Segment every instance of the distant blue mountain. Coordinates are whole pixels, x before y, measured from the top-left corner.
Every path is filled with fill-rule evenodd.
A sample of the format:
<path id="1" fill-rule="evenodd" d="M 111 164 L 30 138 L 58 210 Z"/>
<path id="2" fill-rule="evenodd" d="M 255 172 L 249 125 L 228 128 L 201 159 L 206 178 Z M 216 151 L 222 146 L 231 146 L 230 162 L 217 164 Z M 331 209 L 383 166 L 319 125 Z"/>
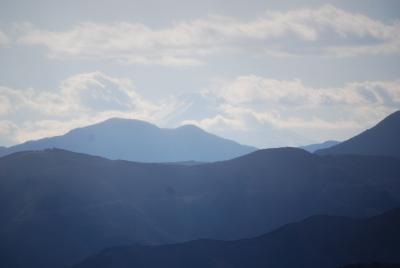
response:
<path id="1" fill-rule="evenodd" d="M 111 159 L 121 159 L 142 162 L 166 162 L 199 161 L 207 162 L 231 159 L 251 152 L 256 150 L 256 148 L 239 144 L 235 142 L 206 132 L 198 127 L 191 125 L 186 125 L 173 129 L 161 128 L 146 122 L 138 120 L 113 118 L 100 123 L 72 130 L 65 135 L 41 139 L 34 141 L 29 141 L 0 151 L 0 155 L 5 155 L 16 152 L 30 150 L 39 150 L 51 148 L 58 148 L 83 153 L 105 157 Z"/>
<path id="2" fill-rule="evenodd" d="M 339 141 L 331 140 L 320 143 L 312 144 L 299 147 L 309 152 L 313 153 L 318 150 L 325 149 L 331 147 L 340 143 Z"/>
<path id="3" fill-rule="evenodd" d="M 347 140 L 329 148 L 315 151 L 318 154 L 346 154 L 369 155 L 383 155 L 396 157 L 400 158 L 400 111 L 396 111 L 371 128 Z"/>

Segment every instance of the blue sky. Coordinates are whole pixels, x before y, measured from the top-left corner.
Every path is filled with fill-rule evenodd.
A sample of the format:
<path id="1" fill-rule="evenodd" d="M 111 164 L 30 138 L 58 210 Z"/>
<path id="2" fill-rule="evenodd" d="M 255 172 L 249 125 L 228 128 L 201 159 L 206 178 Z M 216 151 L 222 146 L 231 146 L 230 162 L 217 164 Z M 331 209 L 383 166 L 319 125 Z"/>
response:
<path id="1" fill-rule="evenodd" d="M 10 145 L 33 139 L 62 134 L 71 129 L 115 117 L 143 119 L 163 127 L 174 127 L 184 124 L 195 124 L 210 132 L 248 144 L 260 147 L 295 146 L 332 139 L 343 140 L 371 126 L 388 114 L 400 108 L 400 1 L 393 1 L 267 1 L 223 1 L 219 0 L 191 1 L 120 1 L 2 1 L 0 8 L 0 145 Z"/>

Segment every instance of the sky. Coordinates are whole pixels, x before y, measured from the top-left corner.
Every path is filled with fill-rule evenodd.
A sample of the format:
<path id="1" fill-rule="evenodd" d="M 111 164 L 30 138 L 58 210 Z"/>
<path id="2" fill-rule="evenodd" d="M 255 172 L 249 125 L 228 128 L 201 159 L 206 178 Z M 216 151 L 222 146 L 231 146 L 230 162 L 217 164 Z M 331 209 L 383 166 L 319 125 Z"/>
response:
<path id="1" fill-rule="evenodd" d="M 330 140 L 344 140 L 372 126 L 389 114 L 400 108 L 400 0 L 275 1 L 255 0 L 240 1 L 212 0 L 195 1 L 190 0 L 148 0 L 78 1 L 38 0 L 34 1 L 0 0 L 0 146 L 9 146 L 29 140 L 63 134 L 74 128 L 96 123 L 111 117 L 119 117 L 146 120 L 159 126 L 171 128 L 186 124 L 194 124 L 212 133 L 260 148 L 302 145 Z"/>

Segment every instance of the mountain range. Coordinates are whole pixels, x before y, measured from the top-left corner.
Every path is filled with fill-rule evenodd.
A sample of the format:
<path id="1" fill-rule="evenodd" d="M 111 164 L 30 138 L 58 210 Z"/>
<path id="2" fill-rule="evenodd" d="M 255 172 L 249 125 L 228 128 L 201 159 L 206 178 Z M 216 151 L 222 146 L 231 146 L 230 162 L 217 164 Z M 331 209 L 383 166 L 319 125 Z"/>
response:
<path id="1" fill-rule="evenodd" d="M 400 122 L 398 111 L 365 132 L 345 142 L 315 153 L 296 148 L 282 148 L 258 150 L 237 157 L 233 159 L 208 163 L 198 162 L 206 159 L 233 157 L 233 151 L 226 152 L 224 148 L 246 148 L 251 151 L 255 149 L 216 137 L 190 125 L 175 129 L 161 129 L 141 121 L 114 119 L 95 125 L 72 131 L 63 136 L 45 139 L 8 148 L 6 155 L 0 158 L 0 267 L 17 268 L 62 268 L 74 265 L 92 265 L 102 259 L 106 266 L 108 255 L 122 267 L 141 252 L 145 263 L 163 259 L 166 251 L 171 258 L 164 261 L 187 263 L 183 256 L 175 258 L 179 248 L 201 262 L 205 251 L 216 248 L 214 258 L 205 260 L 208 267 L 229 265 L 233 262 L 244 266 L 253 257 L 250 267 L 271 262 L 277 267 L 283 267 L 294 260 L 300 264 L 293 267 L 310 267 L 310 262 L 327 267 L 368 261 L 397 262 L 390 247 L 378 251 L 377 246 L 389 245 L 390 225 L 372 225 L 343 217 L 370 217 L 367 221 L 378 221 L 380 213 L 400 206 L 400 160 L 398 151 Z M 77 150 L 88 151 L 98 156 L 58 149 L 35 150 L 40 148 L 57 147 L 58 143 Z M 143 163 L 112 159 L 126 158 L 131 152 L 145 162 L 165 161 L 162 163 Z M 376 253 L 376 259 L 365 259 L 365 252 Z M 355 230 L 365 230 L 363 226 L 369 226 L 370 235 Z M 341 251 L 347 244 L 355 246 L 345 252 Z M 347 151 L 333 149 L 346 144 Z M 114 152 L 107 160 L 100 155 Z M 305 231 L 290 231 L 294 225 L 301 229 Z M 385 215 L 398 215 L 397 209 Z M 320 219 L 318 225 L 306 225 Z M 168 147 L 170 152 L 157 155 Z M 188 150 L 199 147 L 200 153 Z M 397 239 L 398 231 L 393 231 L 393 237 Z M 243 260 L 239 257 L 238 249 L 243 253 Z M 311 217 L 323 214 L 331 217 Z M 79 261 L 91 255 L 84 263 Z M 280 234 L 277 239 L 272 239 L 276 233 Z M 388 141 L 394 145 L 389 150 Z M 358 238 L 363 244 L 355 244 Z M 92 255 L 105 249 L 100 255 Z M 223 151 L 213 154 L 218 148 Z M 162 256 L 151 260 L 151 256 Z"/>
<path id="2" fill-rule="evenodd" d="M 254 147 L 242 145 L 230 140 L 225 139 L 209 133 L 193 125 L 186 125 L 173 129 L 161 128 L 143 121 L 131 119 L 112 118 L 103 122 L 85 127 L 74 129 L 64 135 L 27 142 L 4 149 L 0 151 L 0 156 L 22 151 L 56 148 L 114 159 L 119 159 L 142 162 L 168 162 L 197 161 L 208 162 L 231 159 L 251 152 L 257 150 Z"/>
<path id="3" fill-rule="evenodd" d="M 349 155 L 319 156 L 294 147 L 262 150 L 228 161 L 194 165 L 137 163 L 125 161 L 114 161 L 92 156 L 55 149 L 51 150 L 20 152 L 0 158 L 0 251 L 6 256 L 0 259 L 0 267 L 62 267 L 74 264 L 82 258 L 107 247 L 139 244 L 143 245 L 174 243 L 203 238 L 229 240 L 261 235 L 289 222 L 297 221 L 316 214 L 360 216 L 374 215 L 388 209 L 400 206 L 400 159 L 382 156 L 355 156 Z"/>
<path id="4" fill-rule="evenodd" d="M 233 141 L 216 136 L 192 125 L 185 125 L 174 129 L 166 128 L 160 128 L 147 122 L 131 119 L 112 118 L 100 123 L 72 130 L 64 135 L 46 138 L 34 141 L 30 141 L 10 147 L 0 147 L 0 156 L 22 151 L 56 148 L 114 159 L 120 159 L 141 162 L 211 162 L 231 159 L 258 150 L 254 147 L 240 144 Z M 400 157 L 400 144 L 398 140 L 400 133 L 400 110 L 390 115 L 373 127 L 343 142 L 333 141 L 333 140 L 299 147 L 310 152 L 320 154 L 348 154 L 371 155 L 383 155 Z"/>
<path id="5" fill-rule="evenodd" d="M 380 215 L 364 219 L 333 216 L 313 216 L 302 221 L 285 225 L 274 231 L 264 235 L 253 238 L 232 241 L 200 240 L 177 244 L 154 246 L 135 246 L 110 248 L 88 258 L 73 267 L 74 268 L 105 268 L 144 267 L 149 268 L 166 267 L 183 268 L 187 267 L 198 268 L 206 267 L 211 268 L 229 268 L 264 267 L 285 268 L 289 267 L 306 268 L 334 268 L 357 261 L 371 262 L 377 260 L 384 262 L 395 262 L 399 264 L 385 267 L 400 267 L 400 216 L 400 207 Z"/>

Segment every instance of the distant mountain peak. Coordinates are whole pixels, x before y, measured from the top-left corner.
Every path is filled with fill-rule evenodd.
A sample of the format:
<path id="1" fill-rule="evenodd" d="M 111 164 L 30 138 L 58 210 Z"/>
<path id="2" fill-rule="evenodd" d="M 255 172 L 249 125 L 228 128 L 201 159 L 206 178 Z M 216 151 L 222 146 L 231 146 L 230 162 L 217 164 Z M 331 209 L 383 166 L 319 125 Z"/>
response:
<path id="1" fill-rule="evenodd" d="M 130 118 L 123 118 L 113 117 L 106 120 L 93 125 L 91 126 L 102 125 L 116 125 L 135 126 L 144 126 L 149 127 L 160 128 L 154 124 L 151 123 L 143 120 Z"/>
<path id="2" fill-rule="evenodd" d="M 9 154 L 15 152 L 29 150 L 42 150 L 48 148 L 58 148 L 76 152 L 99 156 L 111 159 L 120 159 L 139 162 L 180 162 L 187 161 L 208 162 L 231 159 L 248 153 L 256 150 L 256 148 L 243 145 L 207 132 L 196 126 L 192 125 L 186 125 L 176 128 L 160 128 L 155 125 L 142 120 L 122 118 L 111 118 L 101 122 L 84 127 L 74 129 L 64 135 L 55 137 L 46 138 L 35 141 L 31 141 L 5 149 L 0 151 L 0 156 Z"/>
<path id="3" fill-rule="evenodd" d="M 90 125 L 73 129 L 66 133 L 69 134 L 73 134 L 78 133 L 84 131 L 100 131 L 100 129 L 107 129 L 110 131 L 115 132 L 113 133 L 120 131 L 120 128 L 124 128 L 124 130 L 136 128 L 139 129 L 146 128 L 150 128 L 159 129 L 159 127 L 155 125 L 145 121 L 137 119 L 113 117 L 97 123 Z"/>
<path id="4" fill-rule="evenodd" d="M 111 117 L 99 123 L 109 123 L 120 122 L 127 123 L 131 122 L 140 123 L 151 125 L 154 125 L 146 121 L 138 119 L 132 118 L 115 117 Z"/>
<path id="5" fill-rule="evenodd" d="M 179 129 L 183 129 L 187 130 L 185 129 L 189 130 L 200 131 L 204 132 L 204 130 L 197 126 L 193 124 L 184 124 L 186 125 L 182 125 L 176 128 Z"/>

